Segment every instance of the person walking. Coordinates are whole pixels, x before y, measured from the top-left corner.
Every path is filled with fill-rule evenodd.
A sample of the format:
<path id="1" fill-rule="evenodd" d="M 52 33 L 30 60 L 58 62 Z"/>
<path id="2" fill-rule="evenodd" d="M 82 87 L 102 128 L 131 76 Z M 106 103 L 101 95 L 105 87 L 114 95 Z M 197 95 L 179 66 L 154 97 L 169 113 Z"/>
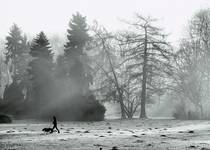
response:
<path id="1" fill-rule="evenodd" d="M 53 116 L 53 124 L 52 133 L 55 127 L 55 129 L 56 129 L 58 133 L 60 133 L 59 129 L 57 127 L 57 121 L 55 116 Z"/>

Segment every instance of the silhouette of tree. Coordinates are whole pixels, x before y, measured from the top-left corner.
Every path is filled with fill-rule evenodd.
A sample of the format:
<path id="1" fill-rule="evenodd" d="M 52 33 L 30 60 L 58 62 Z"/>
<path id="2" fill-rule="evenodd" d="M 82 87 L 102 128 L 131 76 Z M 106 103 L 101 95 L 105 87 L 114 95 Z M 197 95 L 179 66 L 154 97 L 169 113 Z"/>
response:
<path id="1" fill-rule="evenodd" d="M 5 110 L 8 113 L 15 115 L 19 115 L 17 114 L 21 112 L 20 107 L 21 106 L 24 99 L 24 96 L 23 89 L 25 89 L 27 80 L 27 69 L 28 63 L 30 59 L 29 52 L 29 46 L 26 35 L 22 35 L 22 33 L 19 27 L 15 24 L 11 27 L 9 34 L 10 35 L 6 37 L 6 52 L 5 54 L 6 58 L 5 62 L 8 67 L 9 67 L 9 71 L 12 78 L 12 83 L 8 82 L 5 88 L 3 95 L 3 97 L 5 105 Z"/>
<path id="2" fill-rule="evenodd" d="M 53 77 L 52 79 L 53 71 L 53 56 L 51 48 L 48 40 L 44 32 L 40 32 L 37 36 L 33 41 L 31 47 L 30 55 L 33 57 L 33 60 L 29 63 L 29 67 L 28 71 L 31 78 L 31 86 L 32 86 L 30 91 L 33 93 L 30 94 L 32 97 L 32 99 L 36 106 L 39 107 L 49 101 L 52 97 L 51 89 L 53 88 Z"/>
<path id="3" fill-rule="evenodd" d="M 153 25 L 156 20 L 150 17 L 144 17 L 136 13 L 136 21 L 131 23 L 127 22 L 133 30 L 129 32 L 123 33 L 122 36 L 123 37 L 120 41 L 121 46 L 122 50 L 122 55 L 125 59 L 124 63 L 125 62 L 128 70 L 132 72 L 131 76 L 131 80 L 141 84 L 141 109 L 140 118 L 146 118 L 146 110 L 145 106 L 147 101 L 149 100 L 150 94 L 156 93 L 161 90 L 159 89 L 155 79 L 160 80 L 166 78 L 166 76 L 170 71 L 170 66 L 171 68 L 170 62 L 172 54 L 172 49 L 170 45 L 166 40 L 166 35 L 162 33 L 161 29 Z"/>
<path id="4" fill-rule="evenodd" d="M 87 65 L 87 56 L 84 51 L 85 51 L 85 47 L 90 38 L 88 34 L 88 30 L 86 22 L 86 18 L 81 15 L 82 14 L 76 13 L 77 14 L 73 16 L 69 24 L 69 29 L 67 30 L 68 34 L 67 37 L 68 41 L 65 46 L 64 54 L 65 58 L 64 60 L 67 61 L 68 66 L 67 71 L 67 76 L 71 78 L 72 82 L 77 86 L 77 92 L 83 93 L 83 94 L 87 93 L 88 90 L 89 92 L 89 79 L 91 78 L 90 71 L 90 66 Z"/>
<path id="5" fill-rule="evenodd" d="M 209 27 L 210 19 L 210 9 L 202 9 L 197 13 L 193 16 L 188 26 L 186 37 L 181 40 L 180 44 L 179 49 L 176 53 L 176 57 L 174 65 L 174 70 L 173 79 L 175 84 L 170 87 L 173 88 L 174 94 L 177 100 L 179 100 L 179 104 L 175 113 L 180 114 L 182 118 L 185 113 L 185 119 L 187 118 L 187 114 L 192 111 L 189 117 L 194 113 L 202 119 L 206 117 L 205 110 L 209 108 L 204 105 L 209 103 L 210 91 L 210 69 L 209 65 L 210 61 L 210 48 L 209 50 L 210 42 L 210 25 Z M 189 103 L 194 104 L 194 111 L 192 108 L 189 112 L 189 106 L 188 108 Z"/>
<path id="6" fill-rule="evenodd" d="M 10 31 L 9 36 L 6 37 L 6 61 L 5 61 L 8 66 L 9 64 L 10 70 L 11 75 L 12 73 L 12 79 L 15 80 L 19 80 L 20 82 L 24 80 L 26 73 L 26 68 L 28 64 L 30 58 L 29 57 L 29 45 L 27 39 L 27 38 L 25 35 L 23 36 L 21 31 L 19 27 L 15 24 L 11 27 Z"/>

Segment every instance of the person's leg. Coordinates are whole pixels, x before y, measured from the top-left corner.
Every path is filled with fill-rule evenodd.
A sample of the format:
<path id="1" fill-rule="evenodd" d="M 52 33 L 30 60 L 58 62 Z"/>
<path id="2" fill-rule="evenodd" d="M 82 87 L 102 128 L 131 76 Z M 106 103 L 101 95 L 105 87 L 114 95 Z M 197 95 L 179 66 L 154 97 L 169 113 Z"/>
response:
<path id="1" fill-rule="evenodd" d="M 55 127 L 54 125 L 51 131 L 52 134 Z"/>
<path id="2" fill-rule="evenodd" d="M 55 128 L 57 131 L 57 126 L 55 125 L 54 124 L 52 130 L 53 128 L 53 132 Z"/>
<path id="3" fill-rule="evenodd" d="M 55 127 L 58 132 L 59 133 L 60 133 L 59 129 L 56 127 L 58 126 Z"/>

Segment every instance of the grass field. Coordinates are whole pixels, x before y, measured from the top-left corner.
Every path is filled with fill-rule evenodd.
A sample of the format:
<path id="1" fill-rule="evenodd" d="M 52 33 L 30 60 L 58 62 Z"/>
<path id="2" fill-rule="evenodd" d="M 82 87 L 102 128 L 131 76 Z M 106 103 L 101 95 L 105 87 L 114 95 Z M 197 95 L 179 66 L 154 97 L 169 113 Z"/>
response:
<path id="1" fill-rule="evenodd" d="M 48 134 L 42 132 L 42 128 L 51 126 L 50 122 L 22 121 L 15 121 L 11 124 L 0 124 L 0 150 L 53 150 L 51 149 L 60 150 L 98 150 L 102 147 L 102 150 L 109 150 L 116 146 L 120 150 L 165 150 L 163 149 L 170 150 L 194 149 L 210 150 L 210 121 L 184 121 L 161 119 L 140 120 L 136 119 L 134 120 L 108 120 L 100 122 L 58 122 L 58 126 L 61 132 L 60 134 L 56 133 Z"/>

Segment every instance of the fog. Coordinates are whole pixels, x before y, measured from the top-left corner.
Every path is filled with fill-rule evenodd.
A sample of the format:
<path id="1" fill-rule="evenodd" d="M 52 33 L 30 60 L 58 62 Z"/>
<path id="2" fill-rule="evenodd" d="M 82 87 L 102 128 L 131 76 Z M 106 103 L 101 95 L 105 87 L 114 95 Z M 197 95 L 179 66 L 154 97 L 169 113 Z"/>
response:
<path id="1" fill-rule="evenodd" d="M 210 144 L 210 129 L 209 131 L 210 109 L 210 1 L 206 0 L 78 0 L 10 0 L 0 1 L 0 131 L 0 149 L 39 149 L 106 150 L 169 149 L 186 149 L 209 150 Z"/>
<path id="2" fill-rule="evenodd" d="M 191 113 L 191 111 L 199 111 L 208 117 L 208 84 L 209 80 L 208 59 L 208 27 L 203 28 L 201 18 L 204 17 L 208 25 L 209 6 L 210 2 L 206 0 L 178 0 L 174 1 L 164 0 L 159 0 L 155 1 L 149 0 L 102 1 L 94 0 L 89 1 L 79 0 L 78 1 L 68 0 L 53 1 L 47 0 L 43 1 L 39 0 L 35 1 L 29 0 L 12 1 L 10 0 L 1 2 L 0 15 L 0 25 L 1 73 L 1 99 L 5 99 L 5 86 L 15 83 L 15 87 L 20 86 L 23 96 L 23 102 L 36 100 L 45 107 L 35 106 L 48 115 L 50 115 L 59 104 L 61 110 L 67 103 L 76 99 L 85 99 L 84 96 L 88 99 L 94 95 L 94 99 L 102 105 L 105 103 L 108 115 L 112 111 L 119 115 L 123 112 L 123 104 L 128 118 L 137 117 L 142 110 L 141 99 L 147 99 L 146 108 L 147 106 L 148 116 L 160 116 L 173 117 L 180 104 L 185 104 L 185 114 Z M 148 26 L 148 42 L 145 47 L 148 47 L 148 56 L 142 54 L 143 49 L 142 45 L 146 44 L 142 42 L 144 32 L 142 25 L 145 21 Z M 171 107 L 163 113 L 161 110 L 166 107 L 171 101 Z M 33 98 L 25 98 L 30 90 Z M 82 26 L 83 30 L 77 29 L 76 25 Z M 16 47 L 11 39 L 16 38 Z M 146 61 L 148 61 L 147 70 L 144 70 Z M 138 47 L 139 45 L 139 51 L 130 52 Z M 197 28 L 197 22 L 202 24 Z M 46 52 L 42 52 L 42 45 Z M 22 41 L 20 48 L 17 46 Z M 117 107 L 112 107 L 112 102 Z M 121 94 L 120 89 L 125 91 Z M 194 88 L 196 84 L 200 87 Z M 140 67 L 135 67 L 138 63 Z M 138 57 L 134 56 L 137 52 Z M 134 43 L 130 41 L 139 41 Z"/>
<path id="3" fill-rule="evenodd" d="M 39 0 L 35 1 L 31 0 L 20 0 L 18 1 L 9 0 L 1 2 L 0 11 L 0 19 L 1 17 L 0 26 L 0 36 L 6 36 L 11 25 L 14 23 L 18 24 L 24 31 L 26 34 L 30 34 L 32 36 L 36 35 L 39 31 L 45 31 L 47 35 L 57 33 L 55 34 L 61 35 L 65 34 L 68 23 L 70 18 L 72 14 L 78 11 L 88 17 L 87 18 L 88 23 L 91 24 L 94 19 L 98 21 L 105 26 L 110 30 L 119 30 L 126 27 L 123 23 L 118 20 L 123 19 L 128 19 L 133 17 L 133 13 L 136 12 L 140 13 L 144 15 L 150 15 L 155 18 L 159 18 L 161 26 L 165 28 L 166 32 L 170 34 L 170 41 L 177 42 L 182 34 L 184 27 L 187 23 L 189 19 L 195 12 L 201 8 L 207 8 L 209 4 L 209 0 L 178 0 L 174 1 L 166 0 L 155 0 L 157 1 L 149 0 L 122 0 L 124 1 L 116 0 L 115 1 L 109 0 L 92 0 L 88 1 L 84 0 L 76 0 L 78 1 L 70 0 L 44 0 L 46 1 Z"/>

